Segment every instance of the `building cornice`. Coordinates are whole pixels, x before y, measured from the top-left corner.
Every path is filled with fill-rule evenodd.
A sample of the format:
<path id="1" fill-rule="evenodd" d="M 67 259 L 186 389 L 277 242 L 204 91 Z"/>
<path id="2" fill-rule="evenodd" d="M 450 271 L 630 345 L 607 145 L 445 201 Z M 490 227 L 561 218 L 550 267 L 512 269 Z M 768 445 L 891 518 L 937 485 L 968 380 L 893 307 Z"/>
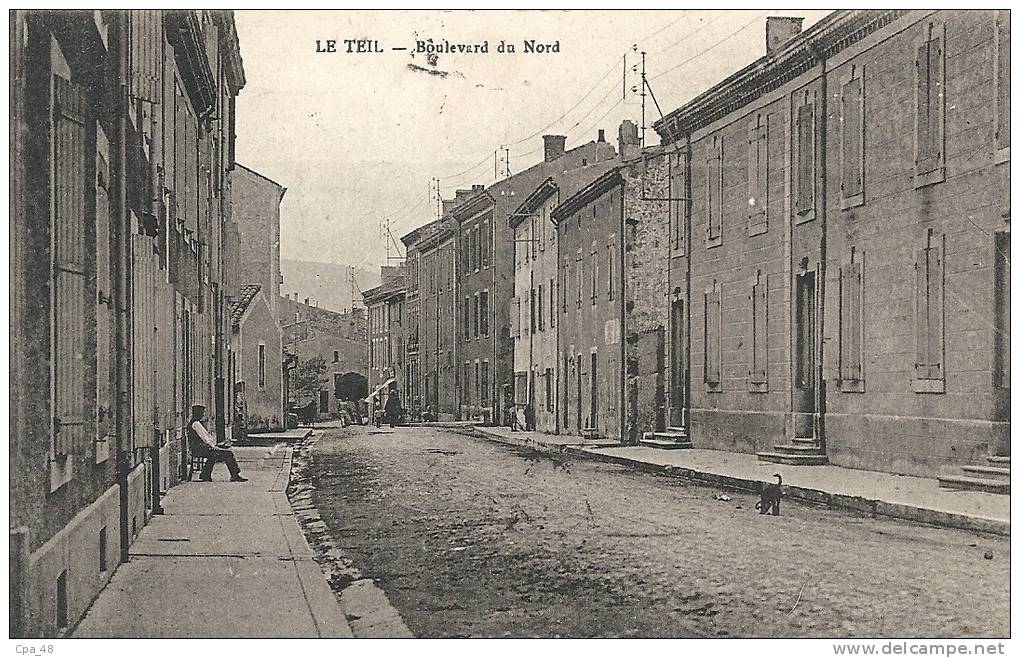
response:
<path id="1" fill-rule="evenodd" d="M 165 21 L 167 39 L 174 49 L 175 56 L 186 91 L 191 99 L 197 115 L 201 118 L 207 117 L 216 107 L 216 85 L 211 66 L 202 36 L 202 30 L 195 12 L 191 10 L 166 10 Z"/>
<path id="2" fill-rule="evenodd" d="M 620 172 L 620 167 L 614 167 L 559 204 L 551 213 L 551 217 L 554 224 L 558 224 L 560 220 L 571 216 L 593 200 L 601 196 L 616 186 L 623 184 L 624 180 Z"/>
<path id="3" fill-rule="evenodd" d="M 450 214 L 458 223 L 469 220 L 480 213 L 492 207 L 495 203 L 493 198 L 488 191 L 483 191 L 469 198 L 462 203 L 451 210 Z"/>
<path id="4" fill-rule="evenodd" d="M 832 13 L 801 34 L 791 39 L 784 47 L 757 60 L 652 124 L 664 144 L 673 143 L 701 128 L 749 104 L 813 68 L 821 62 L 906 14 L 910 10 L 841 10 Z"/>
<path id="5" fill-rule="evenodd" d="M 527 217 L 533 213 L 546 201 L 556 193 L 559 189 L 551 176 L 537 186 L 513 213 L 509 216 L 509 225 L 511 229 L 516 229 L 523 221 Z"/>

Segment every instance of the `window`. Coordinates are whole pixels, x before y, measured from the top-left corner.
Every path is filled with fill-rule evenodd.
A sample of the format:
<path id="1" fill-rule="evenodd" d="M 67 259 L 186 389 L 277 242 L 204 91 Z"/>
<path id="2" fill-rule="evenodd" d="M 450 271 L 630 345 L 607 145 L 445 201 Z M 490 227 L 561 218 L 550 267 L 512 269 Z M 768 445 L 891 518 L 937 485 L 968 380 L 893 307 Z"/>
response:
<path id="1" fill-rule="evenodd" d="M 611 242 L 606 249 L 607 259 L 607 299 L 613 300 L 615 296 L 615 279 L 616 275 L 615 270 L 615 242 Z"/>
<path id="2" fill-rule="evenodd" d="M 863 392 L 863 272 L 863 253 L 851 252 L 851 262 L 840 268 L 839 345 L 839 382 L 840 390 L 848 392 Z"/>
<path id="3" fill-rule="evenodd" d="M 554 390 L 553 371 L 551 368 L 546 368 L 544 375 L 545 397 L 545 407 L 547 411 L 553 411 Z"/>
<path id="4" fill-rule="evenodd" d="M 679 154 L 671 154 L 669 162 L 670 172 L 669 185 L 670 211 L 670 219 L 672 228 L 673 248 L 680 253 L 676 255 L 683 255 L 685 251 L 685 245 L 687 214 L 687 201 L 683 199 L 686 195 L 685 182 L 685 158 Z"/>
<path id="5" fill-rule="evenodd" d="M 915 324 L 917 353 L 915 368 L 914 391 L 921 393 L 944 393 L 944 349 L 943 334 L 944 326 L 943 303 L 944 282 L 943 273 L 943 239 L 929 230 L 926 247 L 918 250 L 915 265 L 916 280 L 915 299 L 916 320 Z"/>
<path id="6" fill-rule="evenodd" d="M 995 66 L 995 146 L 996 150 L 995 163 L 1001 163 L 1009 160 L 1010 154 L 1010 18 L 1009 10 L 997 10 L 996 15 Z"/>
<path id="7" fill-rule="evenodd" d="M 540 283 L 537 292 L 537 304 L 538 326 L 539 331 L 545 331 L 544 312 L 544 304 L 543 285 Z"/>
<path id="8" fill-rule="evenodd" d="M 480 310 L 480 303 L 479 294 L 476 292 L 473 298 L 474 334 L 475 338 L 477 338 L 481 335 Z"/>
<path id="9" fill-rule="evenodd" d="M 539 221 L 533 212 L 530 218 L 530 224 L 531 228 L 530 235 L 531 239 L 530 246 L 531 255 L 533 259 L 537 258 L 539 235 Z"/>
<path id="10" fill-rule="evenodd" d="M 592 271 L 590 282 L 590 292 L 591 302 L 594 306 L 597 302 L 598 290 L 597 286 L 599 275 L 599 269 L 598 265 L 599 261 L 597 244 L 593 241 L 591 247 L 590 259 Z"/>
<path id="11" fill-rule="evenodd" d="M 486 290 L 480 292 L 480 313 L 481 335 L 487 337 L 489 334 L 489 310 L 488 291 Z"/>
<path id="12" fill-rule="evenodd" d="M 519 297 L 514 297 L 512 304 L 511 332 L 514 338 L 519 338 L 521 334 L 521 319 L 520 315 L 521 311 L 521 301 Z"/>
<path id="13" fill-rule="evenodd" d="M 815 219 L 815 135 L 816 127 L 814 93 L 806 90 L 800 97 L 800 103 L 797 107 L 794 132 L 796 143 L 794 149 L 795 162 L 794 167 L 794 204 L 797 222 L 805 222 Z"/>
<path id="14" fill-rule="evenodd" d="M 480 225 L 476 224 L 473 229 L 475 249 L 476 251 L 474 268 L 476 272 L 481 268 L 482 256 L 482 243 L 481 238 Z"/>
<path id="15" fill-rule="evenodd" d="M 748 148 L 747 157 L 748 185 L 747 194 L 748 232 L 749 236 L 758 235 L 767 231 L 768 221 L 768 115 L 754 114 L 748 129 Z"/>
<path id="16" fill-rule="evenodd" d="M 562 310 L 565 314 L 568 310 L 569 296 L 569 263 L 564 263 L 563 267 L 561 296 L 562 298 Z"/>
<path id="17" fill-rule="evenodd" d="M 840 161 L 841 167 L 841 204 L 844 209 L 864 204 L 864 66 L 856 65 L 851 67 L 849 77 L 842 83 L 841 105 Z"/>
<path id="18" fill-rule="evenodd" d="M 51 352 L 55 411 L 53 421 L 53 455 L 62 462 L 82 445 L 85 439 L 85 362 L 84 345 L 86 330 L 84 310 L 86 302 L 86 198 L 86 96 L 82 86 L 54 76 L 51 144 L 53 161 L 51 219 L 54 321 Z M 57 486 L 70 476 L 69 470 L 58 482 L 51 483 Z"/>
<path id="19" fill-rule="evenodd" d="M 99 572 L 106 572 L 108 569 L 108 560 L 107 556 L 108 548 L 108 540 L 107 529 L 105 526 L 100 529 L 99 538 Z"/>
<path id="20" fill-rule="evenodd" d="M 581 308 L 583 291 L 583 273 L 584 267 L 583 260 L 582 249 L 578 247 L 576 257 L 576 304 L 577 308 Z"/>
<path id="21" fill-rule="evenodd" d="M 339 351 L 334 350 L 333 353 L 333 363 L 339 363 Z"/>
<path id="22" fill-rule="evenodd" d="M 756 273 L 750 297 L 752 327 L 751 328 L 751 368 L 749 372 L 749 389 L 753 392 L 767 392 L 767 372 L 768 350 L 767 342 L 768 329 L 767 292 L 767 278 L 760 271 Z"/>
<path id="23" fill-rule="evenodd" d="M 480 398 L 482 406 L 488 406 L 490 403 L 489 388 L 489 363 L 486 359 L 481 362 L 480 380 Z"/>
<path id="24" fill-rule="evenodd" d="M 462 404 L 467 405 L 471 405 L 471 398 L 470 394 L 471 390 L 471 363 L 466 361 L 463 365 L 462 399 Z"/>
<path id="25" fill-rule="evenodd" d="M 464 310 L 463 314 L 464 322 L 464 339 L 471 339 L 471 329 L 472 325 L 471 320 L 471 297 L 466 295 L 464 303 Z"/>
<path id="26" fill-rule="evenodd" d="M 528 373 L 524 372 L 514 372 L 514 400 L 515 404 L 522 405 L 527 404 L 528 396 Z"/>
<path id="27" fill-rule="evenodd" d="M 530 331 L 533 335 L 536 331 L 536 297 L 535 290 L 533 287 L 529 293 L 529 321 Z"/>
<path id="28" fill-rule="evenodd" d="M 549 295 L 548 295 L 550 304 L 549 309 L 549 322 L 550 328 L 554 328 L 556 325 L 555 317 L 556 313 L 556 309 L 555 307 L 556 301 L 554 283 L 555 285 L 555 279 L 551 278 L 549 281 Z"/>
<path id="29" fill-rule="evenodd" d="M 481 225 L 481 268 L 488 268 L 490 264 L 491 238 L 490 224 L 489 220 L 485 220 Z"/>
<path id="30" fill-rule="evenodd" d="M 259 387 L 264 389 L 266 385 L 266 352 L 264 343 L 259 343 L 258 348 L 258 375 Z"/>
<path id="31" fill-rule="evenodd" d="M 709 391 L 719 390 L 721 379 L 721 291 L 718 283 L 714 282 L 712 288 L 705 293 L 704 298 L 704 381 Z"/>
<path id="32" fill-rule="evenodd" d="M 474 399 L 480 401 L 481 399 L 481 391 L 482 389 L 480 371 L 480 362 L 476 360 L 474 364 L 474 372 L 475 378 L 474 380 L 476 389 Z"/>
<path id="33" fill-rule="evenodd" d="M 945 108 L 944 87 L 944 26 L 930 23 L 925 26 L 925 35 L 917 46 L 915 63 L 916 89 L 915 156 L 915 186 L 919 187 L 944 181 Z"/>
<path id="34" fill-rule="evenodd" d="M 723 141 L 721 136 L 713 136 L 708 157 L 706 163 L 707 180 L 706 184 L 707 226 L 707 247 L 718 246 L 722 241 L 722 227 L 723 199 L 722 195 L 723 185 Z"/>

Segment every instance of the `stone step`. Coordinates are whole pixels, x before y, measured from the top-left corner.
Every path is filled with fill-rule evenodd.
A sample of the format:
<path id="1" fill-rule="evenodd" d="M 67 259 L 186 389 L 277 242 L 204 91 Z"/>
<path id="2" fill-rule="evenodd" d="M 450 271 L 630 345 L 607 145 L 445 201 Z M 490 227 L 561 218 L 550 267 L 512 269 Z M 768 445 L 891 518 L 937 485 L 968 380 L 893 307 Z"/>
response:
<path id="1" fill-rule="evenodd" d="M 938 479 L 940 488 L 974 491 L 1008 495 L 1010 494 L 1010 483 L 992 479 L 963 476 L 940 476 Z"/>
<path id="2" fill-rule="evenodd" d="M 1011 472 L 1009 467 L 972 465 L 964 465 L 962 468 L 965 476 L 982 478 L 995 480 L 1009 482 Z"/>
<path id="3" fill-rule="evenodd" d="M 1004 467 L 1009 468 L 1010 464 L 1010 456 L 991 456 L 987 458 L 988 463 L 995 466 L 1000 466 Z"/>
<path id="4" fill-rule="evenodd" d="M 667 426 L 666 431 L 671 432 L 677 433 L 686 434 L 687 431 L 685 427 L 679 426 Z"/>
<path id="5" fill-rule="evenodd" d="M 688 440 L 681 441 L 673 439 L 663 439 L 655 435 L 658 433 L 646 433 L 639 441 L 640 445 L 662 449 L 684 449 L 693 448 L 693 444 Z"/>
<path id="6" fill-rule="evenodd" d="M 793 465 L 823 465 L 828 463 L 826 454 L 794 454 L 775 452 L 760 452 L 756 454 L 760 461 Z"/>
<path id="7" fill-rule="evenodd" d="M 792 443 L 806 445 L 810 444 L 811 445 L 818 446 L 818 441 L 813 437 L 793 437 L 791 440 Z"/>
<path id="8" fill-rule="evenodd" d="M 815 444 L 777 444 L 773 446 L 775 452 L 790 454 L 822 454 L 820 448 Z"/>

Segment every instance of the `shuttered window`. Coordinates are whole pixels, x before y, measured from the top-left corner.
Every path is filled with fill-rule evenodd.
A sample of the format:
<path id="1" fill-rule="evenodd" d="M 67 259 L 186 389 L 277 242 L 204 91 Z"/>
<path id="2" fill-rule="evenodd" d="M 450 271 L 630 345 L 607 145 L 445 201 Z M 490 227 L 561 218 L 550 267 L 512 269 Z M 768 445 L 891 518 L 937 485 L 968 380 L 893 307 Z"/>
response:
<path id="1" fill-rule="evenodd" d="M 845 391 L 852 390 L 862 391 L 859 385 L 863 379 L 863 255 L 854 254 L 854 261 L 841 267 L 840 271 L 839 371 L 840 388 Z"/>
<path id="2" fill-rule="evenodd" d="M 915 131 L 916 153 L 916 187 L 944 181 L 944 126 L 945 122 L 944 73 L 944 26 L 929 23 L 926 30 L 926 36 L 916 49 L 915 68 L 916 92 L 916 118 Z"/>
<path id="3" fill-rule="evenodd" d="M 549 279 L 549 324 L 552 329 L 556 326 L 556 308 L 555 283 L 555 279 Z"/>
<path id="4" fill-rule="evenodd" d="M 995 135 L 996 162 L 1003 162 L 1009 159 L 1010 139 L 1010 14 L 1008 10 L 997 10 L 996 15 L 995 83 L 996 98 L 995 96 L 996 110 Z"/>
<path id="5" fill-rule="evenodd" d="M 721 380 L 721 292 L 717 284 L 712 290 L 705 293 L 704 300 L 704 333 L 705 337 L 704 350 L 704 382 L 712 387 L 718 386 Z"/>
<path id="6" fill-rule="evenodd" d="M 470 296 L 466 296 L 464 302 L 463 322 L 464 326 L 464 339 L 471 339 L 471 300 Z"/>
<path id="7" fill-rule="evenodd" d="M 482 230 L 481 234 L 482 238 L 482 247 L 481 251 L 482 263 L 482 268 L 488 268 L 490 264 L 491 240 L 490 227 L 490 223 L 487 219 L 482 225 Z"/>
<path id="8" fill-rule="evenodd" d="M 576 258 L 576 275 L 575 279 L 576 291 L 576 302 L 577 308 L 581 308 L 584 284 L 584 266 L 582 253 L 582 249 L 578 247 Z"/>
<path id="9" fill-rule="evenodd" d="M 840 135 L 841 191 L 842 207 L 847 208 L 862 204 L 864 199 L 864 67 L 855 67 L 851 69 L 851 78 L 842 85 L 841 102 L 841 128 Z"/>
<path id="10" fill-rule="evenodd" d="M 480 298 L 480 315 L 481 335 L 487 337 L 489 334 L 489 309 L 488 290 L 479 292 Z"/>
<path id="11" fill-rule="evenodd" d="M 475 293 L 473 298 L 474 318 L 474 335 L 477 339 L 481 334 L 480 300 L 479 293 Z"/>
<path id="12" fill-rule="evenodd" d="M 713 247 L 722 243 L 723 197 L 723 142 L 721 137 L 715 136 L 706 161 L 707 180 L 706 185 L 707 229 L 707 247 Z"/>
<path id="13" fill-rule="evenodd" d="M 615 244 L 611 243 L 606 247 L 607 273 L 607 299 L 612 300 L 615 298 L 615 278 L 616 274 L 615 257 Z"/>
<path id="14" fill-rule="evenodd" d="M 85 435 L 84 402 L 85 278 L 85 189 L 85 153 L 86 97 L 82 86 L 54 75 L 52 174 L 52 222 L 54 309 L 54 332 L 52 352 L 54 399 L 54 455 L 61 458 L 81 450 Z"/>
<path id="15" fill-rule="evenodd" d="M 670 220 L 671 218 L 673 247 L 678 255 L 684 255 L 686 247 L 685 243 L 687 215 L 687 206 L 684 176 L 685 159 L 679 154 L 672 154 L 668 163 L 670 167 L 669 178 Z"/>
<path id="16" fill-rule="evenodd" d="M 763 277 L 759 272 L 757 280 L 753 285 L 750 297 L 752 326 L 751 330 L 752 338 L 752 359 L 749 375 L 752 390 L 761 391 L 767 382 L 767 362 L 768 358 L 767 347 L 768 322 L 767 299 L 767 277 Z"/>
<path id="17" fill-rule="evenodd" d="M 539 284 L 537 291 L 537 311 L 538 331 L 545 331 L 544 308 L 544 294 L 543 285 Z"/>
<path id="18" fill-rule="evenodd" d="M 754 115 L 748 130 L 747 168 L 748 174 L 747 187 L 748 234 L 752 236 L 760 234 L 767 231 L 768 194 L 768 129 L 767 116 L 759 115 Z"/>
<path id="19" fill-rule="evenodd" d="M 806 102 L 797 108 L 796 121 L 796 153 L 795 176 L 796 180 L 794 185 L 796 213 L 800 216 L 800 221 L 807 221 L 814 218 L 815 204 L 815 111 L 813 102 Z"/>
<path id="20" fill-rule="evenodd" d="M 511 310 L 511 336 L 517 339 L 520 335 L 520 314 L 521 306 L 519 297 L 514 297 L 512 301 Z"/>
<path id="21" fill-rule="evenodd" d="M 112 420 L 111 411 L 113 407 L 111 379 L 111 319 L 113 310 L 110 250 L 110 205 L 109 201 L 110 173 L 107 157 L 109 150 L 107 138 L 101 128 L 97 128 L 96 179 L 96 388 L 97 422 L 96 438 L 101 440 L 112 431 Z M 166 326 L 172 330 L 172 320 Z"/>
<path id="22" fill-rule="evenodd" d="M 944 344 L 943 340 L 944 320 L 943 304 L 944 282 L 943 257 L 944 250 L 942 238 L 929 235 L 928 246 L 917 251 L 915 266 L 916 281 L 915 294 L 915 321 L 917 354 L 915 366 L 915 376 L 917 380 L 944 380 Z M 923 392 L 941 392 L 943 391 L 926 390 Z"/>
<path id="23" fill-rule="evenodd" d="M 471 402 L 471 363 L 466 361 L 463 365 L 462 398 L 462 403 L 469 406 Z"/>
<path id="24" fill-rule="evenodd" d="M 536 331 L 536 292 L 534 288 L 529 290 L 528 316 L 529 320 L 528 325 L 530 329 L 530 333 L 534 334 Z"/>
<path id="25" fill-rule="evenodd" d="M 592 271 L 590 282 L 590 296 L 592 305 L 596 304 L 598 295 L 599 263 L 599 256 L 597 246 L 594 241 L 591 246 L 590 259 Z"/>
<path id="26" fill-rule="evenodd" d="M 479 384 L 480 388 L 480 402 L 482 406 L 488 406 L 490 402 L 489 389 L 489 363 L 487 360 L 481 362 L 481 367 Z"/>
<path id="27" fill-rule="evenodd" d="M 264 389 L 266 385 L 266 351 L 264 343 L 260 343 L 258 346 L 258 375 L 259 387 Z"/>

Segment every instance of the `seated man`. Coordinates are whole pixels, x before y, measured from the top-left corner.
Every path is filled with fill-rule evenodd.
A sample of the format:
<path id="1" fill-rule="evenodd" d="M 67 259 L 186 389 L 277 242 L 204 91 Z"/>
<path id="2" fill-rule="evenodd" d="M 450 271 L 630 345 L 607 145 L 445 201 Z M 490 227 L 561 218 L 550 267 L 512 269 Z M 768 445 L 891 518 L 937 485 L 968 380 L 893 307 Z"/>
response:
<path id="1" fill-rule="evenodd" d="M 242 477 L 236 460 L 231 450 L 217 445 L 202 423 L 205 419 L 205 406 L 195 404 L 192 408 L 192 418 L 187 430 L 190 450 L 194 456 L 205 457 L 207 460 L 200 474 L 200 481 L 212 481 L 212 469 L 217 462 L 225 462 L 230 473 L 232 482 L 246 482 L 247 478 Z"/>

